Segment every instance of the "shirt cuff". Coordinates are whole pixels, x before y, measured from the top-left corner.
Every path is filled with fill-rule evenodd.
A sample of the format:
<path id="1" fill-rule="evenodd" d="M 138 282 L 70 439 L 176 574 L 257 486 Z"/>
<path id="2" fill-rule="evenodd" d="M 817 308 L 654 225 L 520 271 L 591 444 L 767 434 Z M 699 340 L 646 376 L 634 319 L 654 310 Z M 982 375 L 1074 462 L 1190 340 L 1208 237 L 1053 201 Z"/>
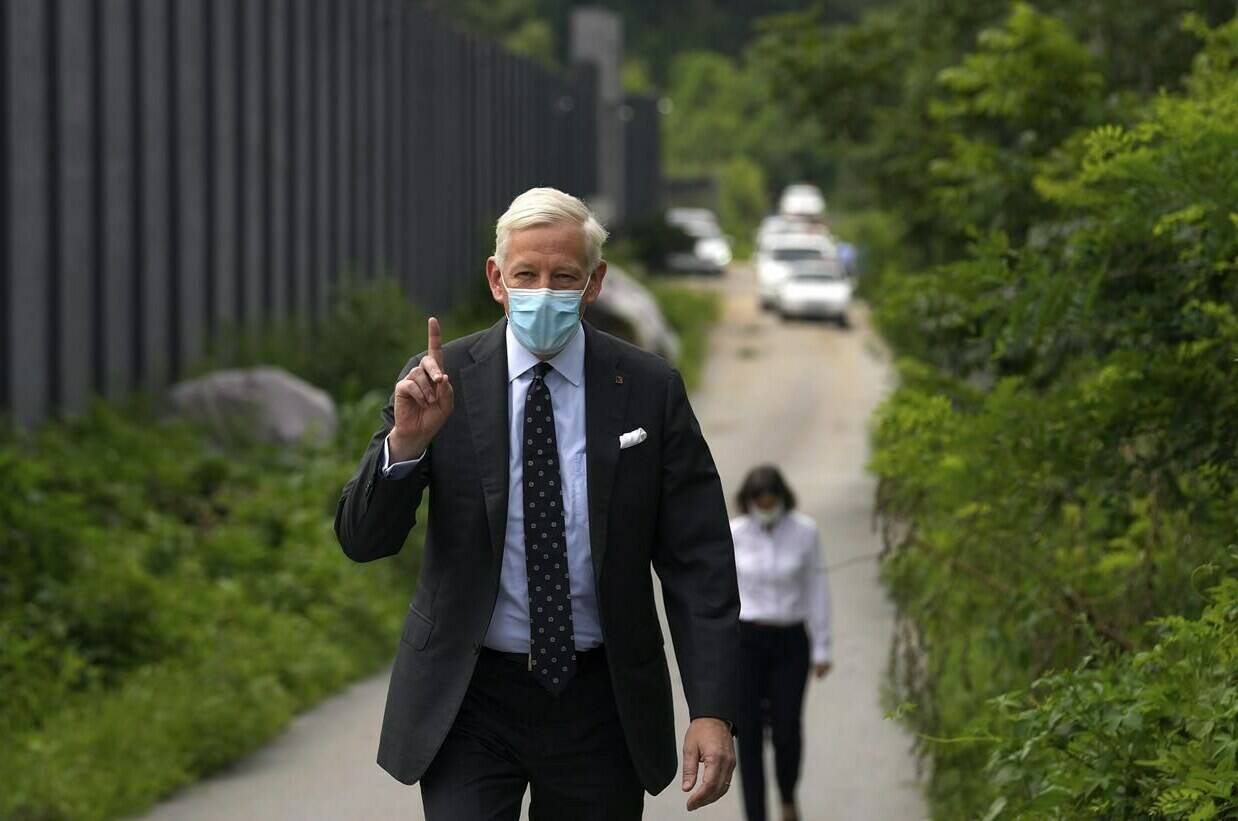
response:
<path id="1" fill-rule="evenodd" d="M 390 459 L 388 442 L 385 437 L 383 449 L 382 473 L 385 478 L 395 480 L 403 479 L 413 471 L 425 455 L 424 451 L 415 458 L 391 464 Z"/>
<path id="2" fill-rule="evenodd" d="M 832 655 L 829 646 L 812 647 L 812 662 L 814 665 L 819 664 L 832 663 Z"/>

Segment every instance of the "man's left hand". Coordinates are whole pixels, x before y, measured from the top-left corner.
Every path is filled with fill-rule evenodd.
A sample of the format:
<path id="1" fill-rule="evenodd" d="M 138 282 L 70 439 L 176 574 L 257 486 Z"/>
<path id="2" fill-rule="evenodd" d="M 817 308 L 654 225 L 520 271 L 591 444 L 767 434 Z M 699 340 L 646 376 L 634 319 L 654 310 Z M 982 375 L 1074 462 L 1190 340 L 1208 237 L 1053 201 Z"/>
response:
<path id="1" fill-rule="evenodd" d="M 736 763 L 736 759 L 731 732 L 726 722 L 716 718 L 703 717 L 692 720 L 685 736 L 683 759 L 682 790 L 689 793 L 699 782 L 699 788 L 688 797 L 687 809 L 691 811 L 712 803 L 725 794 L 730 785 Z M 704 772 L 698 780 L 698 769 L 703 767 Z"/>

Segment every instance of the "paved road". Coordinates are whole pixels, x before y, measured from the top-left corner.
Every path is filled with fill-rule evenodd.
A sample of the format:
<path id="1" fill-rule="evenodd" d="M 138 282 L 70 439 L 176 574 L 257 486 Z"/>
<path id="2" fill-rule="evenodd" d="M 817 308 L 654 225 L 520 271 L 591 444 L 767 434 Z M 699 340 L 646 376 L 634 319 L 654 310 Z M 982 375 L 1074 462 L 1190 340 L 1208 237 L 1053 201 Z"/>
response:
<path id="1" fill-rule="evenodd" d="M 849 331 L 815 323 L 783 323 L 754 309 L 750 270 L 739 267 L 719 286 L 727 296 L 724 317 L 716 332 L 703 383 L 693 402 L 720 469 L 729 498 L 755 459 L 780 464 L 799 496 L 801 508 L 822 524 L 831 576 L 835 630 L 835 671 L 823 682 L 811 684 L 807 696 L 805 766 L 800 798 L 803 818 L 814 821 L 895 821 L 926 818 L 906 735 L 884 718 L 878 698 L 894 616 L 879 586 L 874 557 L 880 545 L 870 529 L 873 482 L 863 471 L 866 455 L 866 419 L 887 388 L 889 370 L 860 308 Z M 285 734 L 229 771 L 183 792 L 147 816 L 154 821 L 365 819 L 421 819 L 419 790 L 401 786 L 373 764 L 387 678 L 386 670 L 297 719 Z M 647 802 L 647 821 L 689 818 L 742 821 L 738 781 L 729 795 L 716 805 L 688 816 L 676 784 Z M 685 706 L 679 702 L 676 713 L 680 738 L 686 723 Z"/>

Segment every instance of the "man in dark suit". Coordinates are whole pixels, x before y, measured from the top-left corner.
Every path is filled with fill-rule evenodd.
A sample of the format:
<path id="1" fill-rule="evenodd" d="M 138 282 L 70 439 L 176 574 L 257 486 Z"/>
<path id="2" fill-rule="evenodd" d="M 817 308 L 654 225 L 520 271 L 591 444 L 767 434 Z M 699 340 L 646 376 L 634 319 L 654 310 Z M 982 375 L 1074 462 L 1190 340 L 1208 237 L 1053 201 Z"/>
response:
<path id="1" fill-rule="evenodd" d="M 679 376 L 665 361 L 580 322 L 584 307 L 597 301 L 607 267 L 600 254 L 605 232 L 582 202 L 552 188 L 522 193 L 498 222 L 495 255 L 486 262 L 489 287 L 506 316 L 488 330 L 442 345 L 438 322 L 430 318 L 428 351 L 407 363 L 357 472 L 342 491 L 335 528 L 344 552 L 355 561 L 371 561 L 400 551 L 425 490 L 430 489 L 429 521 L 421 570 L 395 659 L 378 754 L 378 763 L 402 783 L 420 782 L 429 821 L 518 818 L 523 792 L 530 787 L 533 819 L 637 819 L 642 813 L 644 791 L 655 795 L 675 777 L 676 757 L 671 689 L 650 568 L 657 570 L 691 717 L 683 748 L 682 785 L 691 811 L 724 795 L 735 767 L 730 724 L 735 715 L 738 597 L 732 542 L 720 481 Z"/>

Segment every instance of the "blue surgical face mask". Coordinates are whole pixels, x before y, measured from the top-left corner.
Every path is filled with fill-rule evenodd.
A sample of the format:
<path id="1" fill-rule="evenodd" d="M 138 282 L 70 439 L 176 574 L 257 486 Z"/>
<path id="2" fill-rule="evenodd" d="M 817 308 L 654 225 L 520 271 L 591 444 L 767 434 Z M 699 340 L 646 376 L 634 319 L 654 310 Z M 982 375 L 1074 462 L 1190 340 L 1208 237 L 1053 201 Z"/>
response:
<path id="1" fill-rule="evenodd" d="M 530 289 L 509 288 L 503 283 L 508 295 L 508 320 L 513 333 L 518 341 L 530 352 L 540 357 L 551 358 L 565 348 L 580 328 L 582 299 L 591 279 L 591 274 L 582 290 L 557 290 L 548 288 Z"/>

